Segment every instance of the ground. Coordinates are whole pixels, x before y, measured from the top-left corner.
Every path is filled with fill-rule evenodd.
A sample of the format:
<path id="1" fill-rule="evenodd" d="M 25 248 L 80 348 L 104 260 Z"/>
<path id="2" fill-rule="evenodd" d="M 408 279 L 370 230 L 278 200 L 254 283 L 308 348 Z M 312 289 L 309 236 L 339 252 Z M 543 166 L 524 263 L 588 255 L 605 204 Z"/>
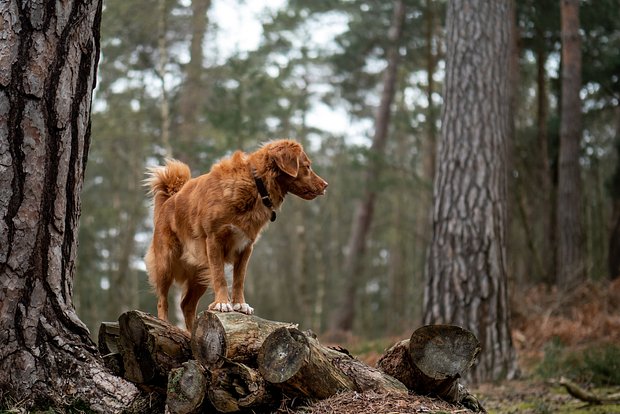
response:
<path id="1" fill-rule="evenodd" d="M 569 378 L 588 391 L 602 397 L 612 395 L 620 397 L 620 279 L 612 283 L 604 282 L 587 283 L 568 294 L 563 294 L 544 286 L 533 286 L 513 296 L 513 337 L 521 369 L 521 379 L 506 382 L 470 386 L 471 391 L 476 395 L 489 413 L 506 414 L 540 414 L 553 413 L 620 414 L 620 400 L 602 405 L 589 405 L 569 395 L 565 388 L 556 383 L 561 376 Z M 284 408 L 281 412 L 338 414 L 455 413 L 469 413 L 469 409 L 448 404 L 440 400 L 411 395 L 407 397 L 378 395 L 373 393 L 344 393 L 307 407 L 299 407 L 294 412 Z M 381 353 L 375 344 L 365 345 L 365 349 L 357 343 L 350 346 L 351 350 L 359 348 L 352 353 L 372 365 Z"/>

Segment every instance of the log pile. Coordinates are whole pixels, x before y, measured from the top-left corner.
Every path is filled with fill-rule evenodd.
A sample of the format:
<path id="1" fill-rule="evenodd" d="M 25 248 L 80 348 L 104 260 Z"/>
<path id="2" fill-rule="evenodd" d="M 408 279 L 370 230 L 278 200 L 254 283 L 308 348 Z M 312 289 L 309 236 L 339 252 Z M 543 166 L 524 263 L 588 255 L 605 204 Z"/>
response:
<path id="1" fill-rule="evenodd" d="M 205 412 L 230 412 L 277 409 L 283 399 L 302 399 L 309 402 L 327 398 L 341 392 L 351 391 L 398 395 L 414 392 L 438 396 L 447 401 L 462 404 L 477 411 L 483 411 L 473 396 L 458 383 L 458 379 L 471 367 L 480 349 L 477 339 L 469 332 L 453 326 L 435 326 L 419 328 L 409 340 L 399 342 L 387 351 L 376 368 L 368 366 L 340 348 L 331 348 L 320 343 L 311 331 L 302 332 L 293 324 L 270 321 L 251 315 L 205 311 L 198 316 L 191 334 L 142 311 L 130 311 L 121 315 L 117 323 L 103 322 L 99 333 L 99 349 L 107 366 L 115 373 L 150 391 L 164 395 L 166 399 L 166 412 L 178 414 Z"/>

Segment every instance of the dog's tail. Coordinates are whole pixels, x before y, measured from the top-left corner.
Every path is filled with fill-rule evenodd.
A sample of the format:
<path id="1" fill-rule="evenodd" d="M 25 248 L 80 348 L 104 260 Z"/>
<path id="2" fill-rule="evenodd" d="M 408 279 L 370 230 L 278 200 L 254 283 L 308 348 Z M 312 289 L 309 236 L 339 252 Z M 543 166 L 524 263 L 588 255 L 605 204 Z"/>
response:
<path id="1" fill-rule="evenodd" d="M 180 190 L 186 182 L 191 179 L 191 174 L 190 169 L 187 164 L 173 159 L 167 159 L 165 166 L 150 167 L 147 171 L 148 176 L 144 181 L 145 186 L 149 187 L 151 196 L 153 197 L 154 203 L 156 209 L 164 203 L 169 198 Z"/>

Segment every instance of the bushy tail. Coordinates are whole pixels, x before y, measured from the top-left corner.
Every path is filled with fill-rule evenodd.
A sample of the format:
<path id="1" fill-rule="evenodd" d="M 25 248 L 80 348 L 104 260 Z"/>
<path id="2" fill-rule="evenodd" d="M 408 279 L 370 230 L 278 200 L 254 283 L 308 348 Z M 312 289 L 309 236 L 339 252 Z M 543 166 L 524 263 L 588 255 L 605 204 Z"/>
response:
<path id="1" fill-rule="evenodd" d="M 154 206 L 156 210 L 169 198 L 180 190 L 186 182 L 191 179 L 191 173 L 189 167 L 185 163 L 172 159 L 168 159 L 165 166 L 152 167 L 147 170 L 148 178 L 144 180 L 145 186 L 150 188 L 150 193 L 154 200 Z"/>

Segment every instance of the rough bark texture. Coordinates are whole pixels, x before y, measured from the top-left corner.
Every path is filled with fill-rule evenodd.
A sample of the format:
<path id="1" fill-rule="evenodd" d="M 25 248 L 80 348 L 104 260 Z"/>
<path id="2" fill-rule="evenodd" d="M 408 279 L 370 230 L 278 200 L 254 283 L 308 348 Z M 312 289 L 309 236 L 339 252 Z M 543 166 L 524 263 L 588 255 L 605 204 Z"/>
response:
<path id="1" fill-rule="evenodd" d="M 399 46 L 402 37 L 404 21 L 406 13 L 405 2 L 401 0 L 395 0 L 392 24 L 388 37 L 390 42 L 390 47 L 386 53 L 388 62 L 383 77 L 383 89 L 380 104 L 376 114 L 374 124 L 375 130 L 371 147 L 369 164 L 364 175 L 364 195 L 356 207 L 351 229 L 344 266 L 344 271 L 346 283 L 344 290 L 344 297 L 338 310 L 333 314 L 330 329 L 334 331 L 352 331 L 355 314 L 356 294 L 359 283 L 359 274 L 361 273 L 367 235 L 372 221 L 376 196 L 375 181 L 380 173 L 381 167 L 379 160 L 383 155 L 388 135 L 388 129 L 391 113 L 391 106 L 395 93 L 398 66 L 400 61 Z"/>
<path id="2" fill-rule="evenodd" d="M 211 376 L 211 383 L 208 390 L 209 399 L 215 408 L 221 412 L 236 412 L 245 408 L 250 408 L 254 410 L 259 409 L 268 405 L 273 405 L 281 400 L 281 394 L 277 388 L 265 380 L 256 369 L 251 368 L 243 364 L 230 361 L 226 363 L 222 366 L 213 370 Z"/>
<path id="3" fill-rule="evenodd" d="M 247 315 L 236 312 L 221 312 L 203 311 L 198 317 L 195 323 L 191 343 L 192 351 L 195 358 L 208 368 L 215 368 L 221 366 L 228 360 L 244 363 L 256 367 L 256 358 L 264 340 L 276 329 L 282 327 L 295 327 L 289 323 L 269 321 L 252 315 Z"/>
<path id="4" fill-rule="evenodd" d="M 436 395 L 449 402 L 461 402 L 465 396 L 465 389 L 458 384 L 458 379 L 464 376 L 469 371 L 480 351 L 480 345 L 477 339 L 472 333 L 457 326 L 445 325 L 432 325 L 418 328 L 409 340 L 400 341 L 392 347 L 382 356 L 377 365 L 383 371 L 399 380 L 410 389 L 421 395 Z"/>
<path id="5" fill-rule="evenodd" d="M 306 397 L 312 399 L 322 399 L 344 391 L 366 391 L 371 390 L 381 393 L 407 393 L 407 388 L 397 380 L 376 369 L 367 366 L 346 353 L 323 346 L 314 338 L 303 333 L 297 329 L 283 327 L 276 330 L 265 340 L 258 356 L 259 371 L 266 380 L 281 387 L 286 394 Z"/>
<path id="6" fill-rule="evenodd" d="M 581 49 L 579 13 L 579 0 L 561 0 L 562 67 L 560 140 L 557 205 L 556 211 L 557 219 L 557 270 L 556 283 L 563 289 L 570 290 L 584 280 L 586 274 L 585 259 L 584 228 L 582 206 L 582 186 L 579 160 L 582 129 L 581 102 L 579 95 L 581 87 Z"/>
<path id="7" fill-rule="evenodd" d="M 0 2 L 0 159 L 0 388 L 1 400 L 26 401 L 26 405 L 62 406 L 79 399 L 97 412 L 114 412 L 129 408 L 140 394 L 133 385 L 110 374 L 103 366 L 87 329 L 74 312 L 72 293 L 81 189 L 90 139 L 90 109 L 99 52 L 99 32 L 102 1 L 24 2 L 11 0 Z"/>
<path id="8" fill-rule="evenodd" d="M 510 101 L 508 72 L 511 1 L 457 1 L 448 2 L 446 70 L 441 138 L 434 190 L 433 232 L 427 260 L 424 302 L 424 323 L 429 324 L 455 324 L 471 330 L 481 341 L 483 351 L 480 362 L 472 372 L 473 380 L 486 380 L 513 377 L 516 373 L 516 362 L 510 334 L 505 250 L 506 208 L 506 142 L 509 131 L 508 115 Z"/>
<path id="9" fill-rule="evenodd" d="M 190 336 L 188 332 L 141 311 L 131 311 L 123 314 L 119 317 L 120 335 L 118 346 L 123 362 L 125 374 L 125 378 L 135 383 L 165 386 L 170 369 L 181 367 L 182 363 L 187 361 L 192 357 L 190 345 Z"/>

